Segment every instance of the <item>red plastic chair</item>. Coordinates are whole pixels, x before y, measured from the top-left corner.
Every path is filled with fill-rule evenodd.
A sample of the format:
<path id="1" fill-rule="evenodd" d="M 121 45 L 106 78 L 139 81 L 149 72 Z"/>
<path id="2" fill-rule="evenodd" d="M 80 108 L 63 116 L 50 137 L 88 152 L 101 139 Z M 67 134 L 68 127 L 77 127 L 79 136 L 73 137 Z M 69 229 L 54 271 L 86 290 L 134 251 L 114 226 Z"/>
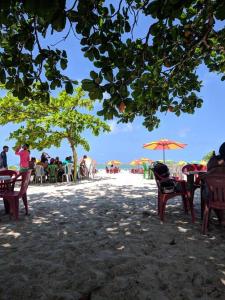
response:
<path id="1" fill-rule="evenodd" d="M 208 227 L 208 223 L 211 209 L 224 210 L 225 210 L 225 175 L 208 175 L 204 178 L 209 191 L 208 201 L 205 201 L 202 228 L 202 234 L 206 234 Z"/>
<path id="2" fill-rule="evenodd" d="M 195 218 L 192 199 L 190 198 L 186 188 L 186 182 L 183 180 L 176 180 L 172 179 L 176 182 L 179 182 L 182 188 L 182 192 L 171 191 L 173 192 L 167 193 L 163 192 L 161 188 L 161 183 L 166 181 L 171 178 L 166 178 L 162 177 L 153 170 L 153 173 L 157 184 L 158 190 L 158 214 L 162 222 L 163 220 L 164 222 L 164 216 L 165 212 L 166 204 L 168 200 L 175 197 L 180 196 L 182 197 L 183 204 L 185 213 L 188 213 L 188 209 L 190 208 L 193 223 L 195 222 Z"/>
<path id="3" fill-rule="evenodd" d="M 8 202 L 10 209 L 10 214 L 12 214 L 16 220 L 18 220 L 19 212 L 19 199 L 22 198 L 25 208 L 26 215 L 28 215 L 28 211 L 27 194 L 27 189 L 29 184 L 31 173 L 32 170 L 28 170 L 30 171 L 22 172 L 15 177 L 15 179 L 13 179 L 10 181 L 13 185 L 14 184 L 19 181 L 20 183 L 21 181 L 21 186 L 19 191 L 5 191 L 3 195 L 2 196 L 4 200 Z M 20 178 L 21 176 L 21 180 Z"/>
<path id="4" fill-rule="evenodd" d="M 6 190 L 14 190 L 14 183 L 7 181 L 0 181 L 0 197 L 2 198 Z M 10 176 L 11 178 L 11 179 L 16 177 L 16 174 L 17 176 L 19 172 L 15 170 L 1 170 L 0 172 L 0 176 Z M 4 205 L 5 209 L 5 213 L 8 214 L 9 212 L 9 207 L 8 202 L 4 200 L 4 198 L 3 197 Z"/>

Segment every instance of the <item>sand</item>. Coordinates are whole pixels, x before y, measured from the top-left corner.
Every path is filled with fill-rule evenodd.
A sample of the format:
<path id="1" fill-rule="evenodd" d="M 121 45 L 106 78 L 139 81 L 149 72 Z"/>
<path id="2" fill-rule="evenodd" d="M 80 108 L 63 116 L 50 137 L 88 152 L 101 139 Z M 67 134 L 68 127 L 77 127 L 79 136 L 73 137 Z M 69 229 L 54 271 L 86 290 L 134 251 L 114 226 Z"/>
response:
<path id="1" fill-rule="evenodd" d="M 17 222 L 4 215 L 2 200 L 0 206 L 1 217 L 0 226 L 0 300 L 24 299 L 59 300 L 104 300 L 149 300 L 180 299 L 185 300 L 202 299 L 225 299 L 225 230 L 212 223 L 208 236 L 202 236 L 199 215 L 199 195 L 196 194 L 196 206 L 197 218 L 196 223 L 192 225 L 190 216 L 184 215 L 180 199 L 176 198 L 170 201 L 167 207 L 164 224 L 161 224 L 156 213 L 156 202 L 157 190 L 154 181 L 144 179 L 141 175 L 124 172 L 113 175 L 101 173 L 93 180 L 85 180 L 77 184 L 69 183 L 30 185 L 28 193 L 30 215 L 25 217 L 22 202 L 20 206 L 20 220 Z"/>

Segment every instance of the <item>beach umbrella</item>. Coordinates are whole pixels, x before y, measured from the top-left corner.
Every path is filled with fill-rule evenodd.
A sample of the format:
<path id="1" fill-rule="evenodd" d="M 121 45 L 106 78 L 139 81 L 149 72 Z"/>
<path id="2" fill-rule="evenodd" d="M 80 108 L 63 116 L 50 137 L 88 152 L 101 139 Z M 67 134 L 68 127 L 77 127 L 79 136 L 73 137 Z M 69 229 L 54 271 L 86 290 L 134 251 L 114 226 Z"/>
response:
<path id="1" fill-rule="evenodd" d="M 178 162 L 178 164 L 179 166 L 183 166 L 187 164 L 187 162 L 182 160 Z"/>
<path id="2" fill-rule="evenodd" d="M 142 161 L 137 159 L 138 160 L 134 160 L 130 162 L 130 165 L 134 166 L 139 165 L 143 164 L 142 163 Z"/>
<path id="3" fill-rule="evenodd" d="M 203 160 L 202 161 L 201 159 L 200 164 L 206 166 L 207 165 L 207 161 Z"/>
<path id="4" fill-rule="evenodd" d="M 119 165 L 122 163 L 118 160 L 111 160 L 107 162 L 107 165 Z"/>
<path id="5" fill-rule="evenodd" d="M 178 142 L 166 139 L 162 139 L 158 141 L 152 141 L 154 142 L 147 143 L 143 145 L 143 148 L 151 150 L 163 150 L 163 161 L 165 164 L 165 150 L 169 150 L 182 149 L 187 145 L 179 142 Z"/>
<path id="6" fill-rule="evenodd" d="M 142 158 L 144 157 L 140 158 L 140 161 L 143 163 L 151 163 L 154 161 L 148 158 Z"/>

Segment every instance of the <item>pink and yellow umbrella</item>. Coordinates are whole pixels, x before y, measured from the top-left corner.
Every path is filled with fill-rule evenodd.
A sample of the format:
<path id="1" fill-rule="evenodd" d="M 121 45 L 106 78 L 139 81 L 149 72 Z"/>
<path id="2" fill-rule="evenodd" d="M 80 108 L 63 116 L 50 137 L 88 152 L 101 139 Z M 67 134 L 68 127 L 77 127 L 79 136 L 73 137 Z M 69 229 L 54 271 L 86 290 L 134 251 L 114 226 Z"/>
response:
<path id="1" fill-rule="evenodd" d="M 165 150 L 169 150 L 182 149 L 187 145 L 179 142 L 178 142 L 166 139 L 162 139 L 158 141 L 152 141 L 154 142 L 147 143 L 143 145 L 143 148 L 151 150 L 163 150 L 163 160 L 165 164 Z"/>
<path id="2" fill-rule="evenodd" d="M 141 165 L 142 163 L 142 161 L 137 159 L 138 160 L 134 160 L 130 162 L 130 165 L 136 166 L 137 165 Z"/>
<path id="3" fill-rule="evenodd" d="M 122 163 L 120 161 L 116 160 L 111 160 L 107 162 L 107 165 L 119 165 Z"/>

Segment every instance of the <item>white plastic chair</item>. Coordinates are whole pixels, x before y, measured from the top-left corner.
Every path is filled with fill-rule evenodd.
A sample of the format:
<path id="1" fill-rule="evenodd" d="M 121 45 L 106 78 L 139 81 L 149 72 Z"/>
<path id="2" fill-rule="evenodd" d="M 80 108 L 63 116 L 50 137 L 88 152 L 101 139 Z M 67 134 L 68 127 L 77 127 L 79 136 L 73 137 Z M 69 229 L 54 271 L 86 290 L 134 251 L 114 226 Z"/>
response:
<path id="1" fill-rule="evenodd" d="M 92 160 L 90 165 L 88 175 L 89 173 L 89 178 L 95 179 L 94 178 L 96 170 L 96 165 L 95 161 Z"/>
<path id="2" fill-rule="evenodd" d="M 65 172 L 62 176 L 62 180 L 65 176 L 67 182 L 72 181 L 73 179 L 73 175 L 72 171 L 73 165 L 72 163 L 68 163 L 68 164 L 64 166 L 64 170 Z"/>
<path id="3" fill-rule="evenodd" d="M 41 185 L 43 182 L 43 177 L 45 182 L 45 174 L 44 169 L 42 165 L 36 165 L 35 168 L 35 183 L 38 183 L 40 180 Z"/>

